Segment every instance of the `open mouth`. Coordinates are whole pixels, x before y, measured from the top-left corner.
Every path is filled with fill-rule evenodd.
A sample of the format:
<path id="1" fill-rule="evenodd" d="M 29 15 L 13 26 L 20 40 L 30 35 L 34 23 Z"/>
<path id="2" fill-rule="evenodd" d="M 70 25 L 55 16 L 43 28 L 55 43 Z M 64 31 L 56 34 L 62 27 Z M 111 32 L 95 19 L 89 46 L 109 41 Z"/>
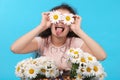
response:
<path id="1" fill-rule="evenodd" d="M 63 27 L 57 26 L 59 27 L 55 27 L 56 34 L 59 35 L 66 29 Z"/>
<path id="2" fill-rule="evenodd" d="M 55 27 L 55 30 L 61 32 L 65 31 L 64 30 L 64 28 L 62 27 Z"/>

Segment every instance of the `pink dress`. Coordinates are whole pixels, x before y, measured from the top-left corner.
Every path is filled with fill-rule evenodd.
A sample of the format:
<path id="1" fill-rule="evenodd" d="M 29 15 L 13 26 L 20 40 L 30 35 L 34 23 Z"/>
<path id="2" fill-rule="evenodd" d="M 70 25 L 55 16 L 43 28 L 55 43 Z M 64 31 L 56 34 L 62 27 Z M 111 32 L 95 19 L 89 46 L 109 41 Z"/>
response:
<path id="1" fill-rule="evenodd" d="M 41 56 L 46 56 L 51 58 L 55 61 L 57 66 L 61 69 L 68 70 L 70 70 L 70 66 L 67 62 L 67 55 L 64 53 L 70 48 L 81 48 L 82 44 L 83 44 L 83 40 L 79 38 L 74 37 L 72 38 L 67 38 L 66 42 L 61 46 L 59 47 L 55 47 L 57 46 L 53 45 L 51 41 L 51 37 L 46 38 L 36 37 L 35 39 L 37 40 L 38 44 L 38 51 Z"/>

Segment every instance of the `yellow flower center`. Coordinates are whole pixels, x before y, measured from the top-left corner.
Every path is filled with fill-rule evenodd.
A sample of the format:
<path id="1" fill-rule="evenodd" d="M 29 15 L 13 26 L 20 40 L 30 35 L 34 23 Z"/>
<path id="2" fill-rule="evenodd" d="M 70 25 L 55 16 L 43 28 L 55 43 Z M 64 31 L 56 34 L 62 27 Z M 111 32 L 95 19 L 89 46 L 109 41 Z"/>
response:
<path id="1" fill-rule="evenodd" d="M 58 19 L 58 15 L 54 15 L 53 17 L 56 21 Z"/>
<path id="2" fill-rule="evenodd" d="M 29 72 L 31 74 L 35 73 L 34 72 L 34 69 L 30 69 Z"/>
<path id="3" fill-rule="evenodd" d="M 91 68 L 89 67 L 86 68 L 87 72 L 91 72 Z"/>
<path id="4" fill-rule="evenodd" d="M 71 49 L 70 48 L 70 52 L 73 52 L 75 50 Z"/>
<path id="5" fill-rule="evenodd" d="M 78 54 L 78 51 L 75 51 L 74 54 Z"/>
<path id="6" fill-rule="evenodd" d="M 93 68 L 96 73 L 98 71 L 98 67 L 97 66 L 93 66 L 95 67 Z"/>
<path id="7" fill-rule="evenodd" d="M 38 62 L 34 61 L 33 64 L 36 64 Z"/>
<path id="8" fill-rule="evenodd" d="M 50 70 L 51 75 L 53 72 L 53 70 Z"/>
<path id="9" fill-rule="evenodd" d="M 75 56 L 74 55 L 74 59 L 78 59 L 79 57 L 79 55 Z"/>
<path id="10" fill-rule="evenodd" d="M 69 21 L 70 21 L 70 16 L 66 16 L 66 20 Z"/>
<path id="11" fill-rule="evenodd" d="M 92 61 L 94 59 L 92 57 L 88 57 L 88 60 Z"/>
<path id="12" fill-rule="evenodd" d="M 100 75 L 100 78 L 104 77 L 102 76 L 104 75 Z"/>
<path id="13" fill-rule="evenodd" d="M 85 58 L 82 57 L 81 60 L 81 62 L 86 62 Z"/>
<path id="14" fill-rule="evenodd" d="M 100 77 L 101 78 L 105 75 L 103 74 L 101 74 Z"/>
<path id="15" fill-rule="evenodd" d="M 45 69 L 41 69 L 41 72 L 45 73 L 47 71 Z"/>
<path id="16" fill-rule="evenodd" d="M 78 78 L 81 79 L 82 79 L 82 77 L 79 73 L 78 75 Z"/>
<path id="17" fill-rule="evenodd" d="M 19 72 L 20 68 L 21 67 L 17 67 L 17 72 Z"/>

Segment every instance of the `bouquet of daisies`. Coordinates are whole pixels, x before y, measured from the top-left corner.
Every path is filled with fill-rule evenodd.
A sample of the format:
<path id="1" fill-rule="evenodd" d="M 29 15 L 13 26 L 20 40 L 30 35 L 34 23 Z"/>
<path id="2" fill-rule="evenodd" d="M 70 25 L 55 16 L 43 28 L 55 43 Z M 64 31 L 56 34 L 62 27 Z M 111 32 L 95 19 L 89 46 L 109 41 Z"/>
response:
<path id="1" fill-rule="evenodd" d="M 104 70 L 102 66 L 97 60 L 95 57 L 90 54 L 86 52 L 84 52 L 80 49 L 78 48 L 76 49 L 73 48 L 69 49 L 66 53 L 68 56 L 68 63 L 69 61 L 72 65 L 70 77 L 72 78 L 76 78 L 76 80 L 103 80 L 105 76 L 105 74 Z"/>
<path id="2" fill-rule="evenodd" d="M 23 80 L 34 80 L 44 78 L 54 78 L 58 77 L 60 72 L 59 71 L 53 60 L 50 59 L 46 57 L 40 57 L 35 59 L 29 58 L 24 60 L 18 63 L 16 66 L 15 72 L 17 76 L 21 78 Z"/>

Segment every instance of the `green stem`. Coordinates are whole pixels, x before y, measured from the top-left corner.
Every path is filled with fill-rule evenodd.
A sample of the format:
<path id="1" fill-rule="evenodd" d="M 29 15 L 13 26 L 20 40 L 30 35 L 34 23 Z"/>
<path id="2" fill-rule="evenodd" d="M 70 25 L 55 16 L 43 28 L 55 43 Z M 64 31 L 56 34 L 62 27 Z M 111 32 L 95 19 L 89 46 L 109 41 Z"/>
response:
<path id="1" fill-rule="evenodd" d="M 75 78 L 76 75 L 77 77 L 76 69 L 78 69 L 79 65 L 80 64 L 73 63 L 72 66 L 71 70 L 70 75 L 71 78 Z"/>

